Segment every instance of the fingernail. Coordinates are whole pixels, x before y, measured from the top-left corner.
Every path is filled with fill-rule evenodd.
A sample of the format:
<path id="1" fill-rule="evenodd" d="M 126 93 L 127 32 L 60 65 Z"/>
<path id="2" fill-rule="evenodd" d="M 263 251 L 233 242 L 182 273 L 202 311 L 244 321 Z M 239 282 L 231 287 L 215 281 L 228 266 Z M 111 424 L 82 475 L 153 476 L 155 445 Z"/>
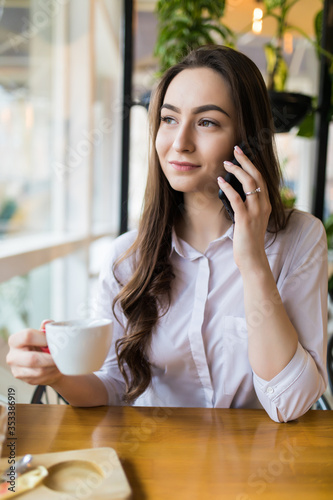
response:
<path id="1" fill-rule="evenodd" d="M 234 148 L 235 151 L 239 154 L 243 154 L 243 152 L 239 146 L 237 144 Z"/>
<path id="2" fill-rule="evenodd" d="M 229 161 L 225 161 L 223 162 L 225 166 L 233 166 L 235 165 L 231 162 Z"/>
<path id="3" fill-rule="evenodd" d="M 222 183 L 222 184 L 226 182 L 223 177 L 219 176 L 217 179 L 218 182 Z"/>

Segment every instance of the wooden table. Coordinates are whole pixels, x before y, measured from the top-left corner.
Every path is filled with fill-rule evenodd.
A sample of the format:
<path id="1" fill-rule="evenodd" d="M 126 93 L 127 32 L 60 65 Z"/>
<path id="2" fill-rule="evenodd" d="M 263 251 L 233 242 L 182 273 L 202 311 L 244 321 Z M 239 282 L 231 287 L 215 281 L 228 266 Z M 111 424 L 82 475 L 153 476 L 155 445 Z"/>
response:
<path id="1" fill-rule="evenodd" d="M 16 405 L 16 416 L 17 456 L 28 452 L 32 454 L 100 447 L 111 447 L 116 450 L 133 492 L 133 499 L 146 500 L 180 499 L 185 500 L 212 500 L 217 499 L 240 500 L 264 499 L 279 500 L 320 500 L 333 498 L 333 411 L 312 410 L 296 421 L 285 424 L 278 424 L 271 421 L 264 411 L 256 410 L 106 407 L 94 408 L 76 408 L 60 405 Z"/>

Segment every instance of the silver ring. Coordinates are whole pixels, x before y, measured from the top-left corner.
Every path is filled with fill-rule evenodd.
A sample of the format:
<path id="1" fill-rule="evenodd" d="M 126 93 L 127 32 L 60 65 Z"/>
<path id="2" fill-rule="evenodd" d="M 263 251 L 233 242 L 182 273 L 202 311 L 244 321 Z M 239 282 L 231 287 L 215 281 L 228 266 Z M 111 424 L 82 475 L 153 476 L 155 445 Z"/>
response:
<path id="1" fill-rule="evenodd" d="M 259 187 L 254 190 L 246 193 L 244 194 L 247 196 L 251 195 L 261 192 L 261 188 Z"/>

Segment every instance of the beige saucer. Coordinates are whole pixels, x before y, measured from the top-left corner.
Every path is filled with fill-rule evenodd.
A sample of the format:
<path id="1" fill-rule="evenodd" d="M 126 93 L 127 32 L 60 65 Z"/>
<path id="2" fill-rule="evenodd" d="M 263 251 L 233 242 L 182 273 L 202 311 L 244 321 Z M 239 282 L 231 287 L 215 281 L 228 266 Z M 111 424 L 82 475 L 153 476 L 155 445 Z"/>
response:
<path id="1" fill-rule="evenodd" d="M 33 455 L 32 466 L 42 465 L 48 469 L 48 476 L 34 489 L 21 494 L 22 500 L 72 500 L 76 499 L 95 500 L 126 500 L 131 498 L 131 490 L 115 450 L 111 448 L 96 448 L 91 449 Z M 7 459 L 3 457 L 0 461 L 0 471 L 5 470 L 8 465 Z"/>

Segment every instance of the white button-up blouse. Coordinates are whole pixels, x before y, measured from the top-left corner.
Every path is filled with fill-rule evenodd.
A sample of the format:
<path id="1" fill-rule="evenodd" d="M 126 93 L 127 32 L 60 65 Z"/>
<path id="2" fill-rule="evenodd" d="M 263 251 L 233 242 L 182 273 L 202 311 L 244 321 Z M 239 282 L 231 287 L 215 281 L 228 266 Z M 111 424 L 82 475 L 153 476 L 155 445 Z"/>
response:
<path id="1" fill-rule="evenodd" d="M 152 372 L 151 386 L 134 402 L 135 406 L 264 408 L 273 420 L 278 421 L 277 408 L 285 421 L 297 418 L 308 410 L 324 391 L 328 382 L 325 364 L 327 341 L 327 248 L 325 231 L 320 221 L 307 213 L 296 211 L 292 214 L 286 229 L 279 232 L 274 240 L 271 234 L 266 234 L 266 253 L 286 311 L 299 336 L 298 349 L 289 364 L 271 380 L 267 381 L 260 378 L 253 372 L 248 357 L 247 325 L 245 319 L 242 278 L 233 258 L 233 226 L 221 237 L 211 242 L 204 254 L 196 250 L 173 233 L 171 259 L 175 278 L 172 283 L 171 303 L 168 312 L 160 318 L 149 345 L 148 354 Z M 112 346 L 103 367 L 96 374 L 104 383 L 108 393 L 110 405 L 121 405 L 124 388 L 124 382 L 118 368 L 114 347 L 115 341 L 124 334 L 123 326 L 112 316 L 112 301 L 120 288 L 112 273 L 113 262 L 133 243 L 137 231 L 131 231 L 119 237 L 113 242 L 102 267 L 95 307 L 98 317 L 112 318 L 114 322 L 114 337 Z M 258 315 L 250 320 L 260 322 L 263 315 L 270 315 L 270 297 L 266 301 L 259 305 Z M 129 259 L 121 264 L 119 271 L 122 281 L 128 279 L 133 270 Z M 124 315 L 117 309 L 117 315 L 123 325 L 126 321 Z"/>

